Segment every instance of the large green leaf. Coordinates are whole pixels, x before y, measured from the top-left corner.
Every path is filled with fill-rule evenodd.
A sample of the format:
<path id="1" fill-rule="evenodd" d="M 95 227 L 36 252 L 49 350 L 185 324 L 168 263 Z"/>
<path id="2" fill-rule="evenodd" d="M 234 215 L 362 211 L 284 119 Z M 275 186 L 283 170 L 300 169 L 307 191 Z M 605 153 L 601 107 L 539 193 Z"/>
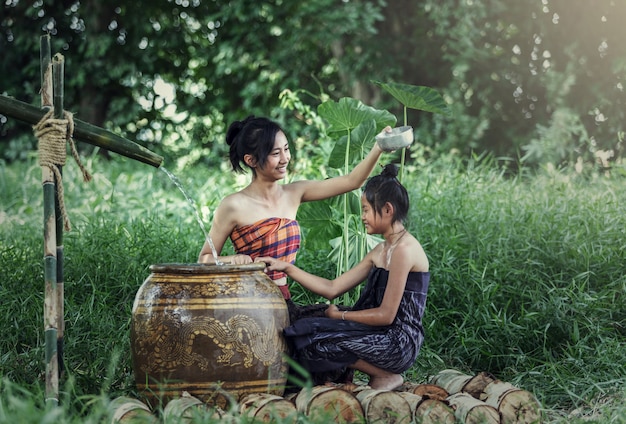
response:
<path id="1" fill-rule="evenodd" d="M 308 249 L 328 249 L 328 244 L 330 239 L 337 237 L 341 234 L 342 228 L 335 218 L 335 214 L 336 208 L 331 207 L 332 199 L 313 202 L 306 202 L 301 205 L 298 211 L 297 218 L 302 228 L 304 234 L 302 238 Z"/>
<path id="2" fill-rule="evenodd" d="M 364 122 L 372 120 L 376 121 L 376 128 L 381 131 L 386 125 L 395 126 L 397 119 L 394 115 L 385 110 L 379 110 L 364 104 L 360 101 L 353 98 L 342 98 L 337 102 L 330 100 L 323 103 L 318 106 L 318 114 L 328 122 L 327 132 L 330 137 L 338 137 L 351 131 Z"/>
<path id="3" fill-rule="evenodd" d="M 351 131 L 349 140 L 350 144 L 348 154 L 348 164 L 362 160 L 374 143 L 376 134 L 379 132 L 376 127 L 376 121 L 372 119 L 361 123 L 355 129 Z M 342 168 L 345 163 L 346 145 L 348 142 L 348 136 L 346 135 L 337 140 L 330 155 L 328 163 L 330 167 L 338 169 Z"/>
<path id="4" fill-rule="evenodd" d="M 347 247 L 348 251 L 348 257 L 349 263 L 347 269 L 350 269 L 357 265 L 371 249 L 384 240 L 378 235 L 366 234 L 362 226 L 356 228 L 354 225 L 349 227 L 348 232 L 348 243 Z M 331 261 L 338 263 L 342 260 L 344 253 L 343 236 L 338 237 L 330 240 L 329 243 L 332 249 L 328 256 Z M 362 246 L 362 241 L 365 237 L 365 246 Z M 364 251 L 360 248 L 365 247 Z"/>
<path id="5" fill-rule="evenodd" d="M 429 87 L 411 85 L 396 83 L 385 83 L 378 81 L 371 81 L 375 84 L 379 86 L 388 92 L 405 107 L 435 113 L 450 115 L 450 111 L 443 97 L 435 90 Z"/>

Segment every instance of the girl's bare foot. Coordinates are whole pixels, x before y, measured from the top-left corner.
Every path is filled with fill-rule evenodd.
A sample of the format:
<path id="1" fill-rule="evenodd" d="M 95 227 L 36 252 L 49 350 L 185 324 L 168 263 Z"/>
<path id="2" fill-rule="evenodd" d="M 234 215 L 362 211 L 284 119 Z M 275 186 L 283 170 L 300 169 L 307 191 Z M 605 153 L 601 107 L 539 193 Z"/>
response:
<path id="1" fill-rule="evenodd" d="M 402 375 L 398 374 L 390 374 L 387 376 L 382 376 L 372 377 L 369 382 L 369 386 L 373 389 L 382 390 L 392 390 L 397 388 L 402 385 L 404 381 Z"/>

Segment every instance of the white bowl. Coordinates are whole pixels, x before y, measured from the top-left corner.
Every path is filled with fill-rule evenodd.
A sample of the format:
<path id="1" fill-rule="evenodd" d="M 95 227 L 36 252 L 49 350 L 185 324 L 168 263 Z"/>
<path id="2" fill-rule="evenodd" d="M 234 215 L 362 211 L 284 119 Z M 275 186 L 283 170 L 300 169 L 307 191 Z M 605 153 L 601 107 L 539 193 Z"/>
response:
<path id="1" fill-rule="evenodd" d="M 388 152 L 407 147 L 414 141 L 413 128 L 410 126 L 402 126 L 391 129 L 391 132 L 384 132 L 376 136 L 376 140 L 382 150 Z"/>

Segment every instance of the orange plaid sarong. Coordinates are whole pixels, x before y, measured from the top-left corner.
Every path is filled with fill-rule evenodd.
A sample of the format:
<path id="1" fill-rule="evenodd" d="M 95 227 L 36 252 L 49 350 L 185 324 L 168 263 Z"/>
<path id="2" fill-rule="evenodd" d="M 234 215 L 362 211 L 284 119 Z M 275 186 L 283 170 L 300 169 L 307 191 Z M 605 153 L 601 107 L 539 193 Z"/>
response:
<path id="1" fill-rule="evenodd" d="M 295 220 L 284 218 L 268 218 L 249 225 L 236 228 L 231 234 L 230 237 L 237 254 L 249 255 L 253 260 L 257 257 L 262 256 L 267 256 L 279 259 L 287 262 L 294 263 L 300 246 L 300 228 L 298 222 Z M 273 281 L 286 276 L 283 271 L 268 271 L 268 275 Z"/>

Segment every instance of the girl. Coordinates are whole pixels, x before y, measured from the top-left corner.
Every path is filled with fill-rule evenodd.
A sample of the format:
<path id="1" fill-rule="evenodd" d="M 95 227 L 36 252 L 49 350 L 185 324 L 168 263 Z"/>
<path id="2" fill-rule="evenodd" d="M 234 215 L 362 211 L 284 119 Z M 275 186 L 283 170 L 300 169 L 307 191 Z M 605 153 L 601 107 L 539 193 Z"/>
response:
<path id="1" fill-rule="evenodd" d="M 328 306 L 324 317 L 301 318 L 283 331 L 291 345 L 295 360 L 311 373 L 316 384 L 332 381 L 349 369 L 359 370 L 369 375 L 369 384 L 373 389 L 391 390 L 403 384 L 402 373 L 413 365 L 424 338 L 422 322 L 430 276 L 428 259 L 418 240 L 408 232 L 403 224 L 409 209 L 408 193 L 397 179 L 397 167 L 388 164 L 380 175 L 371 178 L 365 186 L 361 197 L 362 219 L 368 234 L 381 234 L 385 240 L 368 253 L 360 263 L 334 280 L 330 280 L 310 274 L 289 263 L 269 257 L 260 257 L 255 260 L 265 262 L 269 271 L 282 271 L 309 290 L 331 300 L 353 288 L 366 279 L 367 283 L 360 297 L 352 308 L 340 308 L 335 305 Z"/>

